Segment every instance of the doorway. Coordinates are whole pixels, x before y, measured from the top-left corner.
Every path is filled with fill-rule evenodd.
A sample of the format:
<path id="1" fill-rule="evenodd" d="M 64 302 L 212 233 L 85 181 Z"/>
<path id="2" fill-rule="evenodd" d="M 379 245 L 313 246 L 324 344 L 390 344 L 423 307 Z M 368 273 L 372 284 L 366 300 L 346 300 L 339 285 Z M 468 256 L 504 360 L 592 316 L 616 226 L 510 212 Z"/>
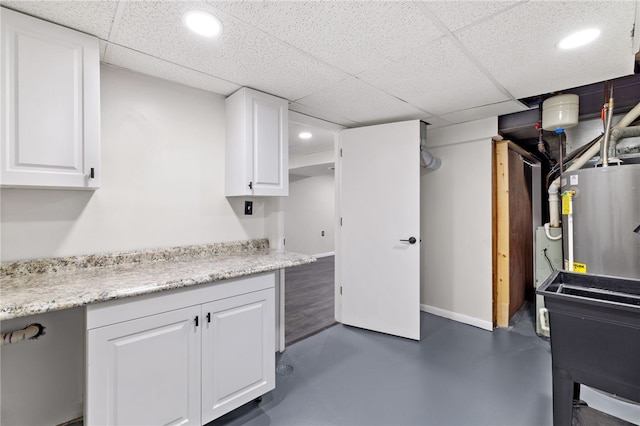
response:
<path id="1" fill-rule="evenodd" d="M 526 301 L 533 301 L 535 260 L 534 251 L 534 238 L 535 230 L 540 224 L 540 195 L 538 185 L 540 173 L 539 161 L 519 146 L 509 141 L 496 141 L 493 148 L 493 160 L 494 164 L 493 185 L 494 237 L 493 244 L 494 298 L 493 311 L 494 325 L 501 327 L 509 327 L 509 320 L 522 308 Z"/>
<path id="2" fill-rule="evenodd" d="M 317 258 L 317 262 L 288 269 L 285 274 L 284 311 L 285 335 L 285 345 L 290 345 L 335 324 L 335 280 L 334 276 L 335 264 L 334 258 L 335 248 L 335 145 L 338 131 L 343 127 L 289 111 L 289 196 L 283 199 L 285 246 L 285 250 L 311 255 Z"/>

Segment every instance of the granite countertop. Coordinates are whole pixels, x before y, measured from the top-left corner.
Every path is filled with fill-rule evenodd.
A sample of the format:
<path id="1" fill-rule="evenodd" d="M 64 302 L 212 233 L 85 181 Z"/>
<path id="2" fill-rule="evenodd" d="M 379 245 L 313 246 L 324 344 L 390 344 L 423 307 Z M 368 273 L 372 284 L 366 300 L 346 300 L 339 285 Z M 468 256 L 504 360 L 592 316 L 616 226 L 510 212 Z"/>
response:
<path id="1" fill-rule="evenodd" d="M 268 240 L 253 240 L 244 242 L 223 243 L 152 250 L 22 261 L 1 263 L 0 268 L 0 320 L 4 320 L 81 306 L 94 303 L 202 284 L 315 262 L 315 258 L 297 253 L 269 250 Z"/>

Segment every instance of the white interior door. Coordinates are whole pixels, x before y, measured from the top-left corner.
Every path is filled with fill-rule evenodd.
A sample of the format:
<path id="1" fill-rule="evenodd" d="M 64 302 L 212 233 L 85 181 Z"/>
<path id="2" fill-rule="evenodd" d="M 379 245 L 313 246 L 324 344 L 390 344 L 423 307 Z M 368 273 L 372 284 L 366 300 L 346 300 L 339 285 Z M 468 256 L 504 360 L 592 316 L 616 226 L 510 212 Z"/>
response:
<path id="1" fill-rule="evenodd" d="M 417 340 L 420 338 L 420 249 L 420 122 L 410 121 L 343 130 L 340 134 L 341 159 L 340 207 L 341 225 L 338 254 L 340 263 L 339 284 L 342 288 L 341 320 L 345 324 Z"/>

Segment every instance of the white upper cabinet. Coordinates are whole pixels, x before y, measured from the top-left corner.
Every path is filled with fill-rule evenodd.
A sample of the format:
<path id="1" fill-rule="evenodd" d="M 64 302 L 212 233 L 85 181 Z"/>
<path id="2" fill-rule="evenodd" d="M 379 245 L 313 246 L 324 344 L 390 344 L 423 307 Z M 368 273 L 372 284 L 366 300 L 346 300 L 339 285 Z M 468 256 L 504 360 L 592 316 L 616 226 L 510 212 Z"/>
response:
<path id="1" fill-rule="evenodd" d="M 8 187 L 44 187 L 82 189 L 94 189 L 100 187 L 100 146 L 99 47 L 97 38 L 3 8 L 0 10 L 1 20 L 1 96 L 2 110 L 1 125 L 0 185 Z"/>
<path id="2" fill-rule="evenodd" d="M 288 102 L 289 101 L 247 88 L 243 88 L 226 99 L 226 169 L 225 192 L 226 196 L 288 196 Z"/>

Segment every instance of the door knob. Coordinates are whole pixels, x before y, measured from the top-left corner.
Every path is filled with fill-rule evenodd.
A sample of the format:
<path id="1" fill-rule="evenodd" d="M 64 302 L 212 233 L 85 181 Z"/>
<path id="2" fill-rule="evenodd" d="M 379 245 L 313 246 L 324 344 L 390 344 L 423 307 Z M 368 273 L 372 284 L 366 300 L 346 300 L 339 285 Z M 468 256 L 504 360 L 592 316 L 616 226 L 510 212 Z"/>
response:
<path id="1" fill-rule="evenodd" d="M 405 242 L 409 242 L 411 244 L 415 244 L 417 241 L 415 237 L 411 237 L 408 239 L 402 239 L 399 241 Z"/>

